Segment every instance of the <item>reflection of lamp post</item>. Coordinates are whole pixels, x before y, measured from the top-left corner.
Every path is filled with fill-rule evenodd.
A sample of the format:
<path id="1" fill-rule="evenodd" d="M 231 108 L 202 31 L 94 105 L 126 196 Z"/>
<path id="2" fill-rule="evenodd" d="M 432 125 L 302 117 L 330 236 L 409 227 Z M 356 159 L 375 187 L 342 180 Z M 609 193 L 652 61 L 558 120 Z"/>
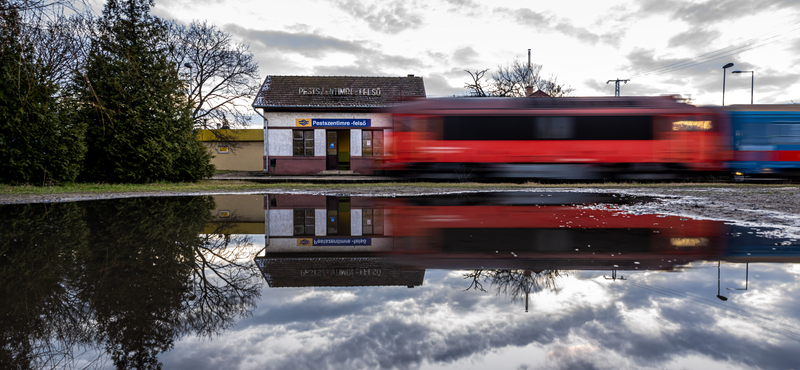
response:
<path id="1" fill-rule="evenodd" d="M 725 84 L 725 73 L 726 69 L 731 67 L 735 64 L 731 63 L 728 63 L 722 67 L 723 69 L 723 93 L 722 106 L 724 106 Z"/>
<path id="2" fill-rule="evenodd" d="M 721 299 L 719 300 L 727 301 L 728 298 L 721 295 L 720 294 L 720 267 L 721 261 L 718 261 L 718 291 L 717 298 Z"/>
<path id="3" fill-rule="evenodd" d="M 617 277 L 617 271 L 616 269 L 612 269 L 612 276 L 610 277 L 603 275 L 604 278 L 608 280 L 628 280 L 623 276 Z"/>
<path id="4" fill-rule="evenodd" d="M 753 93 L 754 75 L 754 71 L 744 71 L 736 70 L 738 71 L 734 71 L 731 73 L 738 74 L 743 73 L 747 73 L 747 72 L 751 73 L 751 106 L 753 103 Z"/>
<path id="5" fill-rule="evenodd" d="M 746 283 L 745 288 L 725 288 L 728 290 L 748 290 L 749 276 L 749 263 L 750 262 L 746 263 Z"/>

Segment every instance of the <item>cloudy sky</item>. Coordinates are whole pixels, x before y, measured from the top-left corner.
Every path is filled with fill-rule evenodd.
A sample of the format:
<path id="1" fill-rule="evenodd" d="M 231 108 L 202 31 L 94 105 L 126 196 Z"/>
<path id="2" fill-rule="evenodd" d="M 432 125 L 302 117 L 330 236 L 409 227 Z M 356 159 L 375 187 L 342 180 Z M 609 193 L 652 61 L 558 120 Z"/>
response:
<path id="1" fill-rule="evenodd" d="M 625 281 L 609 281 L 602 277 L 609 272 L 564 271 L 556 291 L 544 291 L 532 296 L 530 312 L 524 312 L 523 303 L 494 292 L 467 290 L 469 283 L 462 271 L 427 270 L 422 287 L 290 288 L 264 288 L 262 298 L 252 316 L 212 340 L 188 336 L 176 344 L 174 350 L 159 356 L 166 368 L 196 370 L 226 368 L 255 369 L 334 369 L 357 368 L 436 369 L 635 369 L 745 369 L 749 368 L 778 369 L 795 367 L 800 346 L 800 313 L 797 308 L 800 276 L 800 265 L 759 263 L 749 265 L 749 292 L 726 291 L 726 287 L 744 286 L 745 264 L 721 264 L 722 293 L 728 297 L 726 303 L 717 299 L 717 262 L 694 262 L 681 272 L 624 271 Z"/>
<path id="2" fill-rule="evenodd" d="M 612 79 L 631 79 L 630 83 L 622 86 L 622 95 L 651 95 L 678 94 L 691 97 L 696 104 L 722 104 L 722 64 L 735 63 L 727 75 L 726 104 L 745 104 L 750 102 L 750 74 L 729 74 L 734 70 L 755 70 L 755 103 L 789 103 L 800 99 L 800 0 L 611 0 L 607 1 L 431 0 L 294 0 L 290 1 L 222 0 L 157 0 L 153 14 L 186 23 L 196 20 L 207 20 L 230 33 L 238 40 L 249 45 L 259 63 L 261 75 L 296 75 L 423 76 L 429 96 L 462 94 L 469 77 L 465 70 L 495 69 L 517 57 L 527 60 L 527 49 L 532 49 L 532 61 L 543 65 L 542 73 L 575 88 L 575 96 L 614 95 L 613 84 L 605 83 Z"/>

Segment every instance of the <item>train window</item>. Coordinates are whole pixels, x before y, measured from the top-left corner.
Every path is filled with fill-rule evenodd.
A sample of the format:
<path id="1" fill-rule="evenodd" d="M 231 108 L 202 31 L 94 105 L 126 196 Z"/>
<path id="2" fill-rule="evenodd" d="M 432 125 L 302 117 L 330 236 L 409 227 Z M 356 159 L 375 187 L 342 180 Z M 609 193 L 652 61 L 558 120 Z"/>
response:
<path id="1" fill-rule="evenodd" d="M 443 140 L 653 140 L 653 130 L 652 117 L 647 116 L 488 116 L 446 116 L 443 120 Z"/>
<path id="2" fill-rule="evenodd" d="M 446 116 L 443 120 L 443 128 L 442 136 L 443 140 L 535 140 L 534 121 L 535 117 L 529 116 Z"/>
<path id="3" fill-rule="evenodd" d="M 574 117 L 537 117 L 536 122 L 536 135 L 537 139 L 570 139 L 574 137 L 575 129 L 575 121 Z"/>
<path id="4" fill-rule="evenodd" d="M 653 140 L 653 125 L 651 116 L 575 116 L 576 126 L 574 139 L 579 140 Z"/>
<path id="5" fill-rule="evenodd" d="M 672 121 L 672 131 L 709 131 L 713 129 L 712 121 L 708 120 L 681 120 L 677 121 Z"/>
<path id="6" fill-rule="evenodd" d="M 785 144 L 800 144 L 800 122 L 775 122 L 767 125 L 767 139 L 770 145 Z"/>

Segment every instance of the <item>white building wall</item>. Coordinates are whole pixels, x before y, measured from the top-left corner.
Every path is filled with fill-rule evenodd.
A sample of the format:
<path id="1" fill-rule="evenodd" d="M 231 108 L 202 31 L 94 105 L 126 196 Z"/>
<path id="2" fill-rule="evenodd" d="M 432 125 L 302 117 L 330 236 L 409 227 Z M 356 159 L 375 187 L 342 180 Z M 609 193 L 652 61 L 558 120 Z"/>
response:
<path id="1" fill-rule="evenodd" d="M 314 129 L 314 156 L 326 156 L 326 129 Z"/>
<path id="2" fill-rule="evenodd" d="M 363 234 L 362 224 L 363 220 L 362 211 L 361 209 L 351 209 L 350 215 L 351 227 L 351 236 L 362 236 Z"/>
<path id="3" fill-rule="evenodd" d="M 268 138 L 269 144 L 268 146 L 269 156 L 293 156 L 293 143 L 292 130 L 284 129 L 278 130 L 269 130 L 269 134 Z"/>
<path id="4" fill-rule="evenodd" d="M 282 210 L 269 210 L 269 228 L 270 236 L 294 236 L 294 214 L 292 209 L 286 210 L 280 209 Z"/>
<path id="5" fill-rule="evenodd" d="M 362 156 L 362 129 L 350 129 L 350 153 L 351 157 L 354 156 Z"/>
<path id="6" fill-rule="evenodd" d="M 327 222 L 326 224 L 327 210 L 325 209 L 315 209 L 315 236 L 327 236 Z"/>

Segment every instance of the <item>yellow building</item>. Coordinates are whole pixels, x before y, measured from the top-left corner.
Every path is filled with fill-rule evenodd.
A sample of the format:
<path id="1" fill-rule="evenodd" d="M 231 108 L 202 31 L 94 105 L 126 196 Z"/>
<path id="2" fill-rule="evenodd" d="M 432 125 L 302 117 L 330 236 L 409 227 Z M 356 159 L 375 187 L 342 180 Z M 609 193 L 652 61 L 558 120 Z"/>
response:
<path id="1" fill-rule="evenodd" d="M 201 130 L 201 139 L 204 145 L 211 153 L 213 157 L 211 163 L 216 166 L 216 170 L 245 171 L 263 171 L 265 167 L 264 164 L 264 129 L 236 129 L 234 130 L 224 129 L 218 130 Z"/>

